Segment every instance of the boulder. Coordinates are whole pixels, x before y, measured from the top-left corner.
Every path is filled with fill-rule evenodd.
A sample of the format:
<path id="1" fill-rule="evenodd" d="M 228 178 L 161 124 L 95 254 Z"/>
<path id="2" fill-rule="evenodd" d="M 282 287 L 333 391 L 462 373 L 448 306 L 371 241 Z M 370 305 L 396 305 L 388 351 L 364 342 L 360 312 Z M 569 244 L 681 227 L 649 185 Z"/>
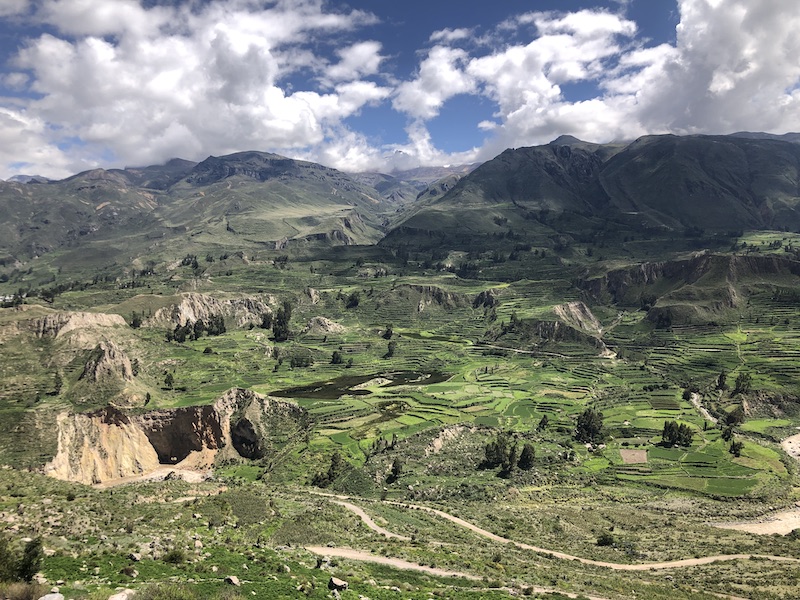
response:
<path id="1" fill-rule="evenodd" d="M 328 583 L 328 589 L 335 591 L 343 591 L 347 590 L 349 586 L 347 582 L 332 576 Z"/>
<path id="2" fill-rule="evenodd" d="M 238 587 L 241 586 L 241 583 L 237 576 L 227 576 L 224 581 L 228 584 L 231 585 Z"/>
<path id="3" fill-rule="evenodd" d="M 107 599 L 109 600 L 130 600 L 135 597 L 136 591 L 131 589 L 125 589 L 121 591 L 114 594 Z"/>

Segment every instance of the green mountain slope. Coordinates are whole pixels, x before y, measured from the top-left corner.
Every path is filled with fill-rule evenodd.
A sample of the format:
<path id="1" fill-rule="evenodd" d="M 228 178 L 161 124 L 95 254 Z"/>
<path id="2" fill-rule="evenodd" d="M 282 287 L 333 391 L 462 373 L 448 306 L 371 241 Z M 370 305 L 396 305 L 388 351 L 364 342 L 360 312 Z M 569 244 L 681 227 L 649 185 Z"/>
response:
<path id="1" fill-rule="evenodd" d="M 383 242 L 389 245 L 400 245 L 416 234 L 462 247 L 468 238 L 473 246 L 482 237 L 485 244 L 500 235 L 511 233 L 528 240 L 560 234 L 575 235 L 588 230 L 611 227 L 636 233 L 645 230 L 682 234 L 687 230 L 718 231 L 800 227 L 800 146 L 787 141 L 730 136 L 648 136 L 628 145 L 594 145 L 564 135 L 548 145 L 528 148 L 510 149 L 475 170 L 445 195 L 420 204 Z"/>
<path id="2" fill-rule="evenodd" d="M 197 251 L 196 246 L 210 242 L 215 247 L 239 251 L 251 247 L 279 247 L 288 244 L 373 244 L 382 237 L 381 224 L 391 205 L 375 189 L 357 182 L 346 174 L 317 164 L 256 152 L 245 152 L 222 157 L 211 157 L 198 164 L 176 158 L 164 165 L 139 168 L 88 171 L 61 181 L 37 183 L 0 182 L 0 259 L 7 265 L 25 265 L 34 257 L 49 256 L 61 270 L 77 265 L 127 263 L 138 258 L 149 259 L 165 253 Z"/>

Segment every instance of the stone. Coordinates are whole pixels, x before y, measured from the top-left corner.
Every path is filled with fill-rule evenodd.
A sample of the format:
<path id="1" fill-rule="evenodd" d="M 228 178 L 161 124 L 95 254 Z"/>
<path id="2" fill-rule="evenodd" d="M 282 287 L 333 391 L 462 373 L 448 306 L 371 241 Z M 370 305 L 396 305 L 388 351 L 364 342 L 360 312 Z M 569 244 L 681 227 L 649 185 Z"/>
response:
<path id="1" fill-rule="evenodd" d="M 58 593 L 49 593 L 41 597 L 37 600 L 65 600 L 65 598 L 62 594 Z"/>
<path id="2" fill-rule="evenodd" d="M 227 576 L 224 581 L 228 584 L 231 585 L 238 587 L 241 586 L 240 580 L 235 576 Z"/>
<path id="3" fill-rule="evenodd" d="M 343 591 L 347 590 L 349 586 L 348 583 L 342 580 L 335 577 L 331 577 L 328 583 L 328 589 L 335 591 Z"/>
<path id="4" fill-rule="evenodd" d="M 136 590 L 128 589 L 127 588 L 123 590 L 114 594 L 107 599 L 109 600 L 132 600 L 136 594 Z"/>

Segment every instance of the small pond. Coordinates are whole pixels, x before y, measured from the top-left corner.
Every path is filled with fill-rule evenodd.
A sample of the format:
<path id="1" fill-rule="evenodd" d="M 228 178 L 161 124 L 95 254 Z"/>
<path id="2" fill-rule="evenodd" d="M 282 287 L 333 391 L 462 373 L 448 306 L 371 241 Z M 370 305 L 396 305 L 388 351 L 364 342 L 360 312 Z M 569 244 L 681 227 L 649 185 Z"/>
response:
<path id="1" fill-rule="evenodd" d="M 345 395 L 368 395 L 372 393 L 369 389 L 360 389 L 358 386 L 376 379 L 384 379 L 389 381 L 379 387 L 390 387 L 404 385 L 428 385 L 443 382 L 449 379 L 451 375 L 446 373 L 436 372 L 431 373 L 412 371 L 395 371 L 359 376 L 344 376 L 334 379 L 302 386 L 294 387 L 270 392 L 269 395 L 278 397 L 291 398 L 302 398 L 328 400 L 337 399 Z"/>

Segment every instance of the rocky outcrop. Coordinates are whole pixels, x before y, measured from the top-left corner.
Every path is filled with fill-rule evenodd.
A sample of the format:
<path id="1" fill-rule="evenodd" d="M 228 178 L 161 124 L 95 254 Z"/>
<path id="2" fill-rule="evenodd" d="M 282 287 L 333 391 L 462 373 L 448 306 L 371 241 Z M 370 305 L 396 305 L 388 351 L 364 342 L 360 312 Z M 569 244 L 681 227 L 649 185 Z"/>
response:
<path id="1" fill-rule="evenodd" d="M 464 306 L 468 304 L 465 297 L 457 293 L 448 291 L 437 286 L 425 285 L 406 284 L 398 286 L 391 291 L 398 299 L 407 300 L 412 300 L 416 302 L 418 312 L 423 312 L 427 307 L 436 306 L 448 309 Z"/>
<path id="2" fill-rule="evenodd" d="M 80 312 L 56 312 L 38 319 L 28 322 L 27 325 L 38 338 L 49 337 L 60 338 L 71 331 L 88 328 L 118 327 L 127 325 L 123 317 L 115 314 Z"/>
<path id="3" fill-rule="evenodd" d="M 322 316 L 319 316 L 311 318 L 301 332 L 304 334 L 319 334 L 342 333 L 346 330 L 343 326 Z"/>
<path id="4" fill-rule="evenodd" d="M 485 290 L 476 295 L 473 301 L 473 308 L 480 308 L 478 307 L 491 308 L 497 306 L 498 302 L 497 292 L 493 289 Z"/>
<path id="5" fill-rule="evenodd" d="M 58 479 L 90 484 L 137 475 L 153 470 L 159 465 L 158 456 L 147 435 L 140 425 L 112 407 L 95 413 L 71 415 L 64 412 L 57 420 L 58 450 L 56 456 L 45 468 L 45 473 Z"/>
<path id="6" fill-rule="evenodd" d="M 58 419 L 58 449 L 55 457 L 45 468 L 46 473 L 56 478 L 88 484 L 93 484 L 143 475 L 163 465 L 174 465 L 179 469 L 206 470 L 219 460 L 261 459 L 276 453 L 304 430 L 307 425 L 305 411 L 292 402 L 269 398 L 248 390 L 235 388 L 228 391 L 211 405 L 162 410 L 135 415 L 110 407 L 88 414 L 61 414 Z"/>
<path id="7" fill-rule="evenodd" d="M 705 287 L 714 284 L 725 287 L 749 280 L 785 276 L 800 276 L 800 262 L 787 257 L 772 255 L 755 255 L 735 256 L 698 253 L 688 259 L 662 262 L 650 262 L 611 271 L 600 277 L 580 281 L 578 285 L 588 296 L 601 302 L 608 301 L 625 305 L 640 305 L 641 295 L 651 289 L 663 294 L 702 282 Z M 729 294 L 734 301 L 735 296 Z"/>
<path id="8" fill-rule="evenodd" d="M 143 325 L 147 327 L 157 327 L 193 324 L 199 320 L 208 323 L 212 316 L 221 315 L 226 319 L 226 323 L 238 327 L 243 327 L 260 324 L 264 313 L 273 313 L 270 304 L 274 300 L 270 298 L 252 297 L 225 299 L 221 299 L 198 293 L 184 293 L 179 302 L 170 306 L 160 309 L 151 317 L 145 320 Z"/>
<path id="9" fill-rule="evenodd" d="M 555 314 L 566 324 L 589 335 L 599 337 L 602 333 L 602 326 L 590 309 L 582 302 L 577 301 L 555 306 L 553 309 Z"/>
<path id="10" fill-rule="evenodd" d="M 134 377 L 131 360 L 123 350 L 116 344 L 110 341 L 101 341 L 95 348 L 85 366 L 80 378 L 93 382 L 97 382 L 106 379 L 116 378 L 131 382 Z"/>

